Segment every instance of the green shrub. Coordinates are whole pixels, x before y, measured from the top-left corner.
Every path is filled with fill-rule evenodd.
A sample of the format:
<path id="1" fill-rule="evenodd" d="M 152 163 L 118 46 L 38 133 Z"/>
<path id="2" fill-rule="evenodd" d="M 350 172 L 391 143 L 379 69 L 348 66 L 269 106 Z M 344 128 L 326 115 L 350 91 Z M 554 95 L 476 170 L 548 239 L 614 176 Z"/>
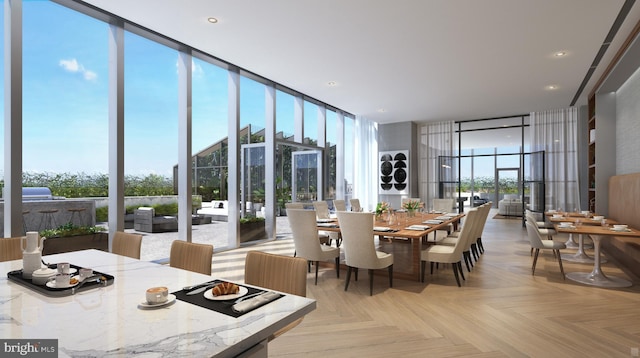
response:
<path id="1" fill-rule="evenodd" d="M 54 237 L 63 237 L 93 234 L 100 232 L 106 231 L 106 228 L 97 226 L 77 226 L 70 223 L 62 225 L 55 229 L 48 229 L 40 231 L 39 233 L 41 237 L 53 238 Z"/>

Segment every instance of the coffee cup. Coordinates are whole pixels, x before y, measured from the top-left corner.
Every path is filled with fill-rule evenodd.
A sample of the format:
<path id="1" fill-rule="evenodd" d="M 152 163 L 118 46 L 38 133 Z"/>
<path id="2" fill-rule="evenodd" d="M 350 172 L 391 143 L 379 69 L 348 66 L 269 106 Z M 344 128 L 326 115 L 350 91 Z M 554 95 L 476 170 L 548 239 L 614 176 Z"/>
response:
<path id="1" fill-rule="evenodd" d="M 146 290 L 146 299 L 148 304 L 160 304 L 166 302 L 168 299 L 168 287 L 152 287 Z"/>
<path id="2" fill-rule="evenodd" d="M 82 281 L 92 276 L 93 274 L 93 270 L 90 268 L 80 268 L 79 271 L 79 280 Z"/>
<path id="3" fill-rule="evenodd" d="M 70 263 L 66 263 L 66 262 L 64 263 L 58 263 L 57 266 L 58 273 L 65 274 L 69 274 L 70 272 Z"/>
<path id="4" fill-rule="evenodd" d="M 49 279 L 49 281 L 54 287 L 59 288 L 66 288 L 71 286 L 71 274 L 67 273 L 58 273 Z"/>

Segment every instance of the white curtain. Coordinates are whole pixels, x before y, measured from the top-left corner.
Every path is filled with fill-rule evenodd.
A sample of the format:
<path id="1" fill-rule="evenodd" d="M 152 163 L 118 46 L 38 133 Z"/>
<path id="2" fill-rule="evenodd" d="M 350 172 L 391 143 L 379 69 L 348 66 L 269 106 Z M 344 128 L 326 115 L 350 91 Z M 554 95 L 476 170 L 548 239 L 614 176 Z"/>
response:
<path id="1" fill-rule="evenodd" d="M 360 204 L 364 211 L 373 211 L 378 199 L 378 192 L 377 188 L 378 180 L 377 156 L 378 150 L 378 130 L 377 123 L 370 121 L 365 118 L 360 116 L 356 116 L 355 123 L 355 136 L 354 153 L 345 153 L 345 155 L 354 155 L 354 181 L 353 198 L 359 199 Z"/>
<path id="2" fill-rule="evenodd" d="M 586 205 L 582 209 L 579 196 L 578 173 L 577 140 L 578 109 L 574 107 L 540 112 L 531 112 L 530 119 L 531 152 L 545 150 L 545 177 L 546 195 L 545 200 L 546 210 L 551 209 L 574 210 L 589 209 Z"/>
<path id="3" fill-rule="evenodd" d="M 440 156 L 454 156 L 457 152 L 457 137 L 455 134 L 455 122 L 449 121 L 447 122 L 434 122 L 421 127 L 420 134 L 420 159 L 419 168 L 420 172 L 419 179 L 420 183 L 419 188 L 419 193 L 420 197 L 426 204 L 428 209 L 432 205 L 433 199 L 439 197 L 440 169 L 441 169 Z M 448 168 L 443 168 L 447 174 L 445 180 L 455 180 L 455 176 L 457 172 L 457 159 L 447 164 Z M 446 187 L 444 197 L 454 197 L 456 188 L 452 187 Z"/>

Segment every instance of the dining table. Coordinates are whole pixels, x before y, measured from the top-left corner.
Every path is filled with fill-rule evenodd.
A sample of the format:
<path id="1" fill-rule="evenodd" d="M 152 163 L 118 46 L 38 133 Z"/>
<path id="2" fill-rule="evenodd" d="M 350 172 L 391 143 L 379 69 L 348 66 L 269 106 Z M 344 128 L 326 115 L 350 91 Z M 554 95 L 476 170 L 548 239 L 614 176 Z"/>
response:
<path id="1" fill-rule="evenodd" d="M 599 287 L 617 288 L 628 287 L 632 286 L 632 282 L 624 278 L 608 275 L 603 272 L 601 265 L 602 261 L 601 248 L 601 241 L 614 236 L 621 236 L 638 237 L 640 243 L 640 230 L 629 227 L 622 229 L 617 229 L 606 223 L 603 225 L 577 224 L 574 221 L 573 225 L 569 225 L 563 226 L 558 223 L 554 223 L 557 232 L 564 233 L 572 233 L 580 235 L 589 235 L 594 244 L 593 268 L 591 272 L 573 272 L 566 274 L 566 277 L 576 282 Z M 612 220 L 609 222 L 616 222 Z"/>
<path id="2" fill-rule="evenodd" d="M 437 244 L 436 240 L 430 240 L 429 235 L 433 234 L 434 238 L 436 230 L 448 230 L 451 223 L 456 227 L 465 215 L 464 213 L 430 212 L 426 212 L 414 213 L 413 216 L 407 212 L 401 211 L 396 211 L 395 216 L 378 219 L 374 223 L 372 235 L 372 241 L 376 235 L 382 240 L 387 239 L 395 244 L 402 245 L 409 244 L 410 247 L 408 260 L 408 270 L 404 271 L 398 270 L 394 263 L 393 278 L 420 281 L 420 273 L 421 267 L 420 263 L 422 246 L 425 245 Z M 336 218 L 325 220 L 321 220 L 317 224 L 317 231 L 340 232 L 339 222 Z M 398 257 L 394 257 L 394 262 L 399 263 L 402 258 Z M 343 237 L 343 240 L 348 239 Z"/>
<path id="3" fill-rule="evenodd" d="M 553 224 L 555 229 L 561 223 L 570 223 L 573 225 L 588 225 L 597 226 L 602 225 L 602 220 L 604 220 L 606 225 L 610 225 L 617 224 L 617 222 L 609 218 L 601 219 L 593 219 L 598 216 L 596 215 L 566 212 L 568 213 L 551 213 L 548 216 L 548 220 Z M 561 256 L 563 260 L 581 263 L 593 263 L 595 259 L 586 253 L 587 246 L 584 241 L 584 234 L 574 233 L 573 232 L 568 235 L 576 234 L 578 237 L 578 245 L 573 247 L 566 246 L 569 248 L 577 248 L 576 252 L 572 254 L 562 254 Z M 600 257 L 601 263 L 605 263 L 607 259 Z M 574 242 L 570 237 L 569 241 Z"/>
<path id="4" fill-rule="evenodd" d="M 210 289 L 189 297 L 184 287 L 210 282 L 231 282 L 224 279 L 224 272 L 210 276 L 152 262 L 135 259 L 98 250 L 83 250 L 67 253 L 43 256 L 42 261 L 48 266 L 66 262 L 77 268 L 88 268 L 102 276 L 97 282 L 105 283 L 69 290 L 55 287 L 34 285 L 31 280 L 21 279 L 22 260 L 0 262 L 0 269 L 4 274 L 0 282 L 0 338 L 37 343 L 43 341 L 55 340 L 59 357 L 126 357 L 138 355 L 149 357 L 236 357 L 265 356 L 268 352 L 268 339 L 272 334 L 314 310 L 316 306 L 316 300 L 236 282 L 242 293 L 269 294 L 272 299 L 265 303 L 236 311 L 236 300 L 224 301 L 215 299 Z M 145 298 L 146 290 L 151 287 L 166 287 L 170 293 L 165 303 L 151 304 Z"/>

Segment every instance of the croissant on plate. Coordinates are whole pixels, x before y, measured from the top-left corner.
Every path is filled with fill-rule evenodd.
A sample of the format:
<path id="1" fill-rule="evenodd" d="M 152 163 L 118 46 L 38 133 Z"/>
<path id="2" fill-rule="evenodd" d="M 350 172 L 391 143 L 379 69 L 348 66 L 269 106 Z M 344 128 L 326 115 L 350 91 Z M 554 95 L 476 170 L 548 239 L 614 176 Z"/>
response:
<path id="1" fill-rule="evenodd" d="M 231 294 L 235 294 L 239 292 L 239 286 L 233 283 L 227 282 L 222 282 L 212 288 L 212 293 L 214 296 L 218 296 Z"/>

